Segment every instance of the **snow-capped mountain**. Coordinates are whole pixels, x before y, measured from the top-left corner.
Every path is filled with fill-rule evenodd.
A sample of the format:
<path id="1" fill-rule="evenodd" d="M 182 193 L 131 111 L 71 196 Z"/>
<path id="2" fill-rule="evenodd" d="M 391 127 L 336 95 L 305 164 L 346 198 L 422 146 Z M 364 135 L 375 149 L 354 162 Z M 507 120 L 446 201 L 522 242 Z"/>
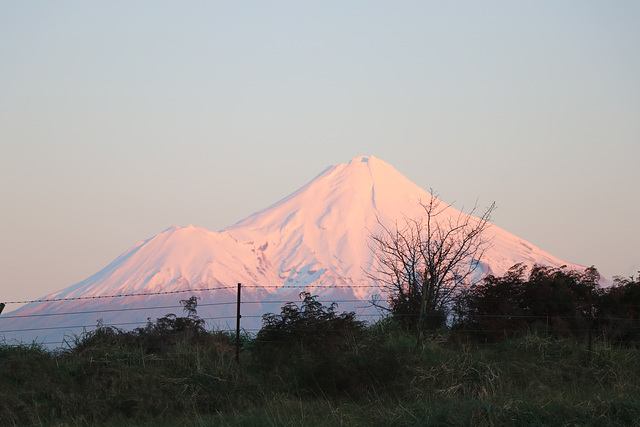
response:
<path id="1" fill-rule="evenodd" d="M 282 200 L 219 232 L 214 232 L 193 226 L 173 226 L 146 241 L 139 242 L 98 273 L 77 284 L 41 298 L 66 300 L 30 304 L 16 311 L 0 316 L 0 338 L 61 344 L 63 335 L 80 334 L 84 327 L 93 328 L 100 318 L 104 324 L 131 329 L 170 312 L 181 314 L 179 300 L 194 295 L 201 297 L 197 313 L 211 324 L 223 327 L 235 323 L 236 283 L 243 284 L 243 326 L 252 329 L 259 328 L 261 313 L 278 312 L 283 300 L 298 301 L 297 294 L 303 289 L 319 295 L 322 301 L 340 301 L 339 310 L 355 310 L 360 313 L 372 313 L 365 302 L 380 292 L 366 273 L 374 261 L 369 236 L 377 231 L 380 223 L 390 225 L 404 217 L 417 218 L 423 211 L 419 201 L 428 201 L 431 194 L 410 181 L 390 165 L 372 156 L 354 158 L 348 163 L 329 167 L 306 185 Z M 563 265 L 582 270 L 582 266 L 566 263 L 493 224 L 486 233 L 494 240 L 483 260 L 484 268 L 500 275 L 515 263 L 538 264 L 556 267 Z M 446 211 L 450 215 L 458 215 L 458 211 L 452 208 Z M 111 297 L 122 294 L 139 296 Z"/>

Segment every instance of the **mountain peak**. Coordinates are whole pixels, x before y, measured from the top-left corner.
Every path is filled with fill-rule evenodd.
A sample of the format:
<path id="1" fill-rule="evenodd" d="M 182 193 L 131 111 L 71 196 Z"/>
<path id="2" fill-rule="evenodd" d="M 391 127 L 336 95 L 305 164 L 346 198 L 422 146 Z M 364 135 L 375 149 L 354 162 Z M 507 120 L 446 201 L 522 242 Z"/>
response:
<path id="1" fill-rule="evenodd" d="M 369 167 L 392 167 L 391 165 L 384 161 L 372 155 L 365 155 L 352 158 L 349 162 L 342 164 L 333 166 L 335 167 L 339 167 L 341 166 L 346 168 L 353 167 L 360 167 L 364 166 Z"/>
<path id="2" fill-rule="evenodd" d="M 412 193 L 421 192 L 420 188 L 410 181 L 390 164 L 372 155 L 355 157 L 346 163 L 339 164 L 329 167 L 308 184 L 298 191 L 302 191 L 311 186 L 319 187 L 322 186 L 333 188 L 340 188 L 352 191 L 360 191 L 373 186 L 390 187 L 401 188 Z"/>
<path id="3" fill-rule="evenodd" d="M 379 291 L 371 287 L 372 281 L 368 272 L 375 268 L 375 258 L 369 246 L 371 236 L 383 225 L 393 228 L 396 222 L 401 226 L 404 218 L 418 218 L 425 214 L 420 202 L 429 202 L 431 194 L 406 178 L 391 165 L 373 156 L 359 156 L 346 163 L 331 166 L 295 192 L 269 207 L 219 232 L 214 232 L 195 226 L 172 226 L 153 237 L 132 247 L 105 268 L 82 282 L 49 296 L 59 298 L 162 292 L 175 292 L 196 288 L 227 287 L 240 282 L 252 291 L 245 296 L 258 302 L 281 301 L 284 293 L 290 292 L 293 299 L 300 289 L 330 298 L 368 300 Z M 497 275 L 504 274 L 513 264 L 559 266 L 567 263 L 554 257 L 493 225 L 487 231 L 494 244 L 486 250 L 483 268 Z M 221 316 L 222 305 L 208 304 L 207 316 Z M 113 316 L 104 318 L 104 322 L 121 321 L 125 314 L 114 312 Z M 224 292 L 220 291 L 207 297 L 223 301 Z M 465 215 L 451 207 L 445 215 Z M 172 294 L 164 295 L 166 302 L 177 297 Z M 253 305 L 254 314 L 259 314 L 259 305 Z M 135 313 L 144 320 L 148 315 Z M 48 310 L 47 306 L 38 306 L 42 310 Z M 160 306 L 156 298 L 153 304 Z"/>
<path id="4" fill-rule="evenodd" d="M 364 155 L 362 156 L 358 156 L 350 160 L 349 163 L 368 163 L 369 161 L 373 162 L 381 160 L 377 158 L 372 155 Z"/>

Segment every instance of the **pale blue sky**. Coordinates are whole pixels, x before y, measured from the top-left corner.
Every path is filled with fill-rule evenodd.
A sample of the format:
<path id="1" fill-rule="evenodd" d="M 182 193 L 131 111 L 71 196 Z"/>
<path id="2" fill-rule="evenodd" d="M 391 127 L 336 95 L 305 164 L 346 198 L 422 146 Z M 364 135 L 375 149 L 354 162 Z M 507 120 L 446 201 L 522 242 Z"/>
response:
<path id="1" fill-rule="evenodd" d="M 632 275 L 640 268 L 640 169 L 640 3 L 633 1 L 575 1 L 478 1 L 168 2 L 0 1 L 0 301 L 35 298 L 78 282 L 99 270 L 139 240 L 147 239 L 174 224 L 193 224 L 217 231 L 276 201 L 305 184 L 327 166 L 369 153 L 386 161 L 423 188 L 435 188 L 444 200 L 460 207 L 497 201 L 494 223 L 567 261 L 597 266 L 604 275 Z"/>

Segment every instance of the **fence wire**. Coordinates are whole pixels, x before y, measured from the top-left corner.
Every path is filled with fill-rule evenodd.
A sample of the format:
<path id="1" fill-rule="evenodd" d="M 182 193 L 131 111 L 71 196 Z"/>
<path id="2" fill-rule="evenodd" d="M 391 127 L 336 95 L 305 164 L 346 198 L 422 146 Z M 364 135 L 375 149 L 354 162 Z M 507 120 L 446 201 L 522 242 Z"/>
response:
<path id="1" fill-rule="evenodd" d="M 549 321 L 550 319 L 557 320 L 588 322 L 601 322 L 621 321 L 632 324 L 633 328 L 640 327 L 640 319 L 636 318 L 536 315 L 485 314 L 466 314 L 454 317 L 459 320 L 486 320 L 495 319 L 512 320 L 516 319 Z M 131 293 L 108 295 L 60 298 L 52 298 L 18 301 L 8 301 L 3 304 L 38 304 L 54 302 L 103 299 L 124 299 L 145 296 L 152 296 L 225 290 L 236 290 L 237 286 L 217 286 L 219 287 L 198 288 L 167 291 Z M 5 320 L 70 316 L 79 315 L 157 310 L 174 310 L 181 307 L 174 305 L 123 307 L 76 311 L 0 315 L 0 328 L 2 327 Z M 96 329 L 98 325 L 76 324 L 78 325 L 51 325 L 36 327 L 7 329 L 0 329 L 0 340 L 4 333 L 20 333 L 37 331 L 74 330 L 86 331 Z M 235 329 L 221 329 L 217 327 L 220 321 L 237 319 L 236 315 L 202 317 L 216 332 L 235 333 Z M 303 303 L 299 300 L 259 300 L 241 301 L 241 305 L 281 305 L 292 304 L 298 306 Z M 366 305 L 358 308 L 373 309 L 377 308 L 373 303 L 358 299 L 315 300 L 323 304 L 361 303 Z M 135 328 L 148 325 L 152 320 L 148 317 L 145 321 L 109 323 L 103 326 L 118 328 L 123 327 Z M 242 285 L 242 289 L 292 289 L 305 290 L 305 286 L 274 286 Z M 550 327 L 550 331 L 557 333 L 591 333 L 594 328 L 584 329 Z M 330 288 L 375 288 L 381 290 L 381 285 L 332 285 L 323 287 L 322 290 Z M 220 302 L 200 303 L 196 307 L 236 306 L 237 300 Z M 378 314 L 366 313 L 356 314 L 356 318 L 363 321 L 380 319 L 386 316 L 379 312 Z M 261 319 L 265 314 L 241 314 L 242 319 Z M 456 332 L 465 333 L 477 333 L 479 329 L 467 328 L 456 328 Z M 481 328 L 482 333 L 493 333 L 504 332 L 506 328 L 496 329 Z M 242 328 L 243 333 L 256 334 L 261 328 Z M 412 314 L 395 314 L 394 317 L 420 317 Z M 61 343 L 48 341 L 38 343 L 44 345 L 56 345 Z M 346 332 L 345 330 L 327 331 L 322 332 Z M 625 305 L 629 307 L 639 307 L 636 305 Z M 548 301 L 549 305 L 558 301 Z"/>

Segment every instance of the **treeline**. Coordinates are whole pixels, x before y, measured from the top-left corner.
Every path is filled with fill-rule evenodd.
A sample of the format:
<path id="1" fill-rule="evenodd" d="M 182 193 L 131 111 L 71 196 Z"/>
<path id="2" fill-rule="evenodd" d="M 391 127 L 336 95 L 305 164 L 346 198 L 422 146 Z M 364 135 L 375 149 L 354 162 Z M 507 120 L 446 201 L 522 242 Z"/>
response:
<path id="1" fill-rule="evenodd" d="M 611 343 L 629 346 L 640 346 L 640 278 L 615 277 L 613 287 L 603 287 L 599 285 L 600 276 L 596 269 L 592 267 L 580 272 L 563 268 L 552 268 L 538 265 L 530 267 L 518 263 L 502 276 L 488 275 L 477 285 L 459 294 L 447 315 L 451 332 L 473 342 L 497 342 L 504 339 L 528 333 L 546 334 L 559 337 L 590 338 L 597 337 Z M 425 322 L 436 329 L 445 325 L 447 318 L 443 312 L 432 314 L 439 322 Z M 406 318 L 406 312 L 392 313 Z M 418 323 L 415 319 L 410 327 Z"/>

